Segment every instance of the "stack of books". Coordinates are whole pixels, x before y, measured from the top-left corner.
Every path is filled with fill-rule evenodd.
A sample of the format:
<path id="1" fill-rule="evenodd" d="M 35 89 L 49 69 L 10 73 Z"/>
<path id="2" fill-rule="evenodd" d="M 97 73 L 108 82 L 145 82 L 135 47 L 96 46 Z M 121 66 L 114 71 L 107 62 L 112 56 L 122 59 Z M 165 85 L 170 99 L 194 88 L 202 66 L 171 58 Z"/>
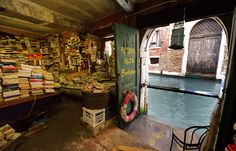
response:
<path id="1" fill-rule="evenodd" d="M 0 149 L 6 145 L 7 143 L 7 142 L 4 138 L 6 137 L 4 135 L 1 131 L 0 134 Z"/>
<path id="2" fill-rule="evenodd" d="M 19 81 L 20 93 L 21 94 L 20 97 L 23 98 L 31 96 L 30 95 L 30 87 L 28 78 L 25 78 L 19 77 Z"/>
<path id="3" fill-rule="evenodd" d="M 14 129 L 9 125 L 7 124 L 1 127 L 0 128 L 0 149 L 1 151 L 3 147 L 7 144 L 9 140 L 14 140 L 20 136 L 21 134 L 22 133 L 17 133 L 16 134 L 15 129 Z"/>
<path id="4" fill-rule="evenodd" d="M 20 95 L 19 84 L 17 68 L 15 67 L 15 63 L 16 63 L 13 59 L 12 61 L 3 59 L 1 59 L 3 65 L 2 68 L 3 75 L 2 73 L 2 85 L 3 97 L 4 101 L 8 101 L 16 99 L 18 99 Z"/>
<path id="5" fill-rule="evenodd" d="M 31 67 L 26 70 L 25 67 L 29 65 L 24 66 L 26 65 L 22 64 L 21 63 L 21 68 L 18 70 L 19 84 L 21 96 L 20 97 L 22 98 L 31 96 L 30 95 L 30 90 L 29 79 L 31 75 Z"/>
<path id="6" fill-rule="evenodd" d="M 11 58 L 7 59 L 1 59 L 2 64 L 5 65 L 11 65 L 15 66 L 16 64 L 16 60 L 14 59 L 9 59 Z M 4 57 L 5 58 L 7 58 L 6 54 Z"/>
<path id="7" fill-rule="evenodd" d="M 28 62 L 28 56 L 26 54 L 22 53 L 20 54 L 18 54 L 18 58 L 17 58 L 19 63 L 22 64 L 27 64 Z"/>
<path id="8" fill-rule="evenodd" d="M 55 89 L 54 91 L 55 85 L 54 78 L 52 73 L 48 72 L 44 72 L 44 83 L 45 93 L 55 93 Z"/>
<path id="9" fill-rule="evenodd" d="M 30 81 L 31 90 L 31 94 L 34 95 L 39 95 L 44 94 L 44 93 L 43 89 L 44 91 L 43 78 L 43 70 L 39 69 L 33 69 L 32 72 L 31 76 L 29 81 Z"/>

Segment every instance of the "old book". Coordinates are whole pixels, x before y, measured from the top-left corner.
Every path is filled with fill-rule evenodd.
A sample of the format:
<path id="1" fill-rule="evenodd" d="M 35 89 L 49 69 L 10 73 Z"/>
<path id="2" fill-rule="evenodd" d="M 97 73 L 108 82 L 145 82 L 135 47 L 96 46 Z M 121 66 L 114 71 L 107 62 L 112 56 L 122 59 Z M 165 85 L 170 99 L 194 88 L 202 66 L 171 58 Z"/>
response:
<path id="1" fill-rule="evenodd" d="M 12 128 L 10 128 L 2 132 L 5 136 L 7 136 L 13 133 L 15 133 L 15 130 Z"/>
<path id="2" fill-rule="evenodd" d="M 20 90 L 12 90 L 14 91 L 3 92 L 3 97 L 6 98 L 14 96 L 20 95 Z"/>
<path id="3" fill-rule="evenodd" d="M 0 141 L 0 148 L 4 147 L 7 143 L 7 141 L 3 139 L 3 140 Z"/>
<path id="4" fill-rule="evenodd" d="M 12 127 L 8 124 L 5 125 L 1 127 L 0 128 L 0 132 L 6 131 L 6 130 L 11 128 Z"/>
<path id="5" fill-rule="evenodd" d="M 16 97 L 4 98 L 4 101 L 10 101 L 14 100 L 19 99 L 19 96 L 14 96 Z"/>

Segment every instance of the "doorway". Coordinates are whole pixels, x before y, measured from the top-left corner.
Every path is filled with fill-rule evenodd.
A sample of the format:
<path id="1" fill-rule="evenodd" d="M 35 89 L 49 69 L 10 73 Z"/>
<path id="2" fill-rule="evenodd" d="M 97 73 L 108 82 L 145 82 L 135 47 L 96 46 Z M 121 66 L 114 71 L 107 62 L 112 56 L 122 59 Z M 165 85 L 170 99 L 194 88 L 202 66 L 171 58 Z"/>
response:
<path id="1" fill-rule="evenodd" d="M 214 78 L 216 74 L 220 48 L 222 33 L 222 29 L 220 25 L 213 19 L 209 18 L 210 19 L 204 19 L 195 24 L 192 29 L 190 33 L 189 46 L 188 54 L 187 69 L 187 74 L 211 74 Z"/>
<path id="2" fill-rule="evenodd" d="M 144 36 L 144 40 L 146 37 L 146 49 L 140 50 L 142 51 L 146 50 L 146 55 L 142 59 L 146 64 L 142 66 L 142 70 L 145 69 L 149 71 L 148 77 L 145 72 L 141 74 L 147 77 L 141 80 L 151 85 L 168 88 L 171 90 L 180 90 L 192 92 L 203 91 L 209 94 L 213 94 L 217 97 L 219 94 L 221 87 L 221 80 L 224 78 L 226 71 L 228 57 L 227 42 L 226 34 L 217 18 L 207 18 L 186 22 L 172 23 L 166 26 L 150 29 L 146 32 L 150 34 Z M 146 91 L 146 97 L 141 98 L 141 103 L 146 104 L 147 112 L 153 119 L 157 121 L 175 128 L 184 128 L 195 125 L 209 124 L 212 112 L 217 102 L 216 98 L 180 93 L 153 89 L 148 88 Z M 185 77 L 190 74 L 188 73 L 205 75 L 210 74 L 214 75 L 214 79 L 205 79 L 205 77 Z M 158 55 L 158 66 L 154 66 L 153 59 Z M 158 44 L 158 47 L 153 47 L 153 43 Z M 142 42 L 141 48 L 143 48 L 144 42 Z M 152 38 L 152 36 L 159 37 L 157 38 Z M 157 41 L 152 41 L 156 39 Z"/>
<path id="3" fill-rule="evenodd" d="M 195 26 L 202 21 L 212 18 L 208 18 L 186 22 L 172 23 L 166 26 L 149 29 L 146 32 L 143 36 L 140 48 L 141 66 L 141 81 L 140 106 L 141 112 L 146 112 L 148 116 L 142 116 L 128 126 L 125 130 L 135 136 L 139 137 L 145 142 L 161 150 L 168 150 L 171 142 L 171 131 L 174 129 L 181 130 L 194 125 L 209 125 L 212 113 L 216 105 L 218 100 L 217 98 L 221 89 L 221 79 L 224 79 L 228 59 L 227 40 L 226 34 L 221 26 L 221 37 L 219 46 L 217 62 L 215 67 L 214 80 L 201 77 L 185 77 L 188 73 L 188 68 L 187 68 L 191 36 L 191 32 Z M 204 96 L 200 96 L 201 92 L 208 94 Z"/>

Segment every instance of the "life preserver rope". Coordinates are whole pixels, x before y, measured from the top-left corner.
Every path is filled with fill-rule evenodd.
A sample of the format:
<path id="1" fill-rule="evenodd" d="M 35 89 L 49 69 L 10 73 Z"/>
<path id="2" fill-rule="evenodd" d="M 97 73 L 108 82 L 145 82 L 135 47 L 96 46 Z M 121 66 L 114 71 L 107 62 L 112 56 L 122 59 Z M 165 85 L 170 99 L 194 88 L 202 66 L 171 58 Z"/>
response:
<path id="1" fill-rule="evenodd" d="M 138 103 L 137 96 L 133 93 L 129 91 L 125 96 L 123 100 L 121 105 L 120 112 L 121 118 L 122 118 L 124 122 L 128 122 L 132 121 L 134 117 L 135 117 L 137 113 Z M 128 116 L 126 112 L 126 111 L 129 101 L 133 101 L 133 107 L 132 111 Z"/>

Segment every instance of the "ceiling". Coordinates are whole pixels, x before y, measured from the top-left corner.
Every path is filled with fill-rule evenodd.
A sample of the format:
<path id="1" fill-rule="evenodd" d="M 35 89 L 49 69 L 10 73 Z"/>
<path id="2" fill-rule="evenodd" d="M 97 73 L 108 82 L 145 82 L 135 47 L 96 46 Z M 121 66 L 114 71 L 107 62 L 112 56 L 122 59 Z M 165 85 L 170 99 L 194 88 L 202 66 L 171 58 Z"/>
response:
<path id="1" fill-rule="evenodd" d="M 0 21 L 1 19 L 0 25 L 23 30 L 29 31 L 37 33 L 44 33 L 59 32 L 67 30 L 80 30 L 86 24 L 94 20 L 117 11 L 122 9 L 118 3 L 114 0 L 0 0 Z"/>
<path id="2" fill-rule="evenodd" d="M 183 10 L 186 9 L 186 18 L 196 18 L 200 16 L 206 16 L 219 13 L 232 12 L 236 0 L 229 0 L 231 5 L 223 0 L 219 0 L 216 7 L 211 6 L 214 0 L 203 1 L 205 0 L 0 0 L 0 31 L 4 32 L 23 33 L 28 33 L 24 35 L 49 33 L 53 33 L 67 31 L 80 31 L 83 29 L 90 31 L 100 31 L 109 27 L 111 31 L 111 25 L 116 22 L 130 25 L 134 25 L 139 28 L 149 27 L 155 25 L 172 21 L 177 21 L 183 18 Z M 107 33 L 106 29 L 103 33 Z"/>

